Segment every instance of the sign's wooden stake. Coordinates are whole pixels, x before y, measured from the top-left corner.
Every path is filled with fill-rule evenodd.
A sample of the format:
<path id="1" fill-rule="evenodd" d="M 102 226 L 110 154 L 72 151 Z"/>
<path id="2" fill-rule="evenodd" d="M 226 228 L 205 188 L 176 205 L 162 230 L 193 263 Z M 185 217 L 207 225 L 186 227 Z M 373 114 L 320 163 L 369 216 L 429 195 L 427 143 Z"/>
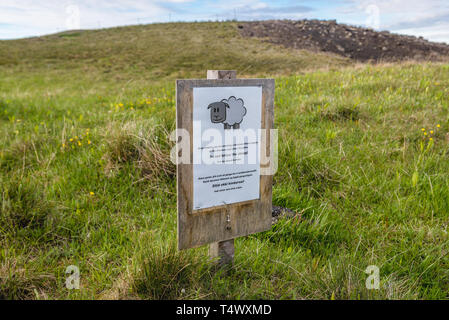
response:
<path id="1" fill-rule="evenodd" d="M 234 243 L 234 239 L 229 240 L 217 242 L 209 244 L 209 254 L 210 258 L 216 261 L 218 269 L 232 267 L 234 260 L 234 254 L 235 250 Z"/>
<path id="2" fill-rule="evenodd" d="M 234 261 L 234 251 L 235 253 L 234 239 L 231 240 L 216 242 L 209 245 L 209 254 L 210 258 L 216 260 L 218 268 L 226 268 L 233 265 Z M 207 79 L 212 80 L 232 79 L 236 79 L 236 71 L 230 70 L 207 70 Z"/>

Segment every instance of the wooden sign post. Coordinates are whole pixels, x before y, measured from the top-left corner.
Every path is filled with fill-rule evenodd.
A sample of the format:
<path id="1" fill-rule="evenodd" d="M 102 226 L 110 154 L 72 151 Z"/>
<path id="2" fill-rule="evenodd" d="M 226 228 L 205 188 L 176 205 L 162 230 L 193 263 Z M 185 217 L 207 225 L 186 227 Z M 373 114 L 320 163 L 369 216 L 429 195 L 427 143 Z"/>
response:
<path id="1" fill-rule="evenodd" d="M 235 238 L 271 229 L 272 213 L 272 175 L 263 172 L 262 167 L 272 165 L 273 159 L 272 144 L 270 140 L 270 132 L 274 124 L 274 79 L 236 79 L 236 71 L 225 71 L 209 70 L 207 80 L 177 80 L 177 126 L 178 132 L 177 157 L 178 207 L 178 248 L 181 250 L 210 244 L 209 252 L 211 257 L 217 260 L 219 267 L 233 264 Z M 260 161 L 268 158 L 268 163 Z"/>

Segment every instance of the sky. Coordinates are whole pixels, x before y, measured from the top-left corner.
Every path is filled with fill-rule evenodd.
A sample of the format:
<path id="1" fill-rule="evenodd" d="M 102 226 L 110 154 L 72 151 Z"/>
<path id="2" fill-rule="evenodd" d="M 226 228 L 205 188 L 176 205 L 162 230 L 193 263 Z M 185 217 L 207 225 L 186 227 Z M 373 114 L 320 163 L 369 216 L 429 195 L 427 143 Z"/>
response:
<path id="1" fill-rule="evenodd" d="M 189 21 L 218 21 L 235 19 L 244 21 L 272 19 L 312 19 L 335 20 L 340 23 L 369 27 L 378 30 L 386 30 L 397 33 L 421 36 L 432 41 L 449 43 L 449 0 L 295 0 L 163 0 L 0 0 L 0 39 L 11 39 L 42 35 L 76 29 L 93 29 L 160 22 Z"/>

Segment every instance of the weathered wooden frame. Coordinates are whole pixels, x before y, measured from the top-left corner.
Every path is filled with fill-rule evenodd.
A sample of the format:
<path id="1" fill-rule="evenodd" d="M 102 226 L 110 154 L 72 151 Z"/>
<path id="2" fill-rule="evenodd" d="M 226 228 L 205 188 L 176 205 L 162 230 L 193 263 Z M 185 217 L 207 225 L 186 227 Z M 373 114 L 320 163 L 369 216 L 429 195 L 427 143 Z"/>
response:
<path id="1" fill-rule="evenodd" d="M 275 84 L 273 79 L 233 79 L 229 80 L 178 80 L 176 88 L 177 92 L 177 129 L 183 129 L 190 133 L 190 164 L 177 164 L 178 216 L 178 246 L 179 250 L 196 247 L 216 242 L 228 240 L 268 230 L 271 228 L 272 218 L 272 176 L 260 176 L 260 199 L 193 211 L 193 156 L 192 152 L 193 142 L 193 88 L 200 87 L 251 87 L 258 86 L 262 87 L 262 118 L 261 129 L 266 129 L 267 134 L 266 141 L 266 154 L 272 156 L 269 135 L 274 126 L 274 88 Z M 226 221 L 229 213 L 230 223 Z"/>

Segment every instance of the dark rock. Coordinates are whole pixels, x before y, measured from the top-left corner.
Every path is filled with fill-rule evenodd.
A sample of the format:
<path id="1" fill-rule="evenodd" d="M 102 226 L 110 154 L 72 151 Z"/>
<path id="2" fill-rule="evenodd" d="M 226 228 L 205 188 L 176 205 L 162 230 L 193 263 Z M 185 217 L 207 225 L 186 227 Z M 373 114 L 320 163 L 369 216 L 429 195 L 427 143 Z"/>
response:
<path id="1" fill-rule="evenodd" d="M 287 20 L 270 20 L 241 23 L 237 27 L 243 36 L 260 38 L 269 42 L 291 48 L 335 53 L 344 56 L 348 56 L 359 61 L 398 61 L 410 59 L 440 60 L 449 58 L 449 45 L 441 43 L 430 42 L 420 37 L 397 35 L 386 31 L 378 32 L 370 29 L 338 24 L 334 21 L 304 20 L 293 21 Z"/>
<path id="2" fill-rule="evenodd" d="M 296 217 L 300 218 L 299 214 L 292 210 L 287 208 L 285 208 L 278 206 L 273 205 L 272 210 L 272 224 L 274 224 L 278 222 L 280 218 L 286 218 L 291 219 Z"/>

